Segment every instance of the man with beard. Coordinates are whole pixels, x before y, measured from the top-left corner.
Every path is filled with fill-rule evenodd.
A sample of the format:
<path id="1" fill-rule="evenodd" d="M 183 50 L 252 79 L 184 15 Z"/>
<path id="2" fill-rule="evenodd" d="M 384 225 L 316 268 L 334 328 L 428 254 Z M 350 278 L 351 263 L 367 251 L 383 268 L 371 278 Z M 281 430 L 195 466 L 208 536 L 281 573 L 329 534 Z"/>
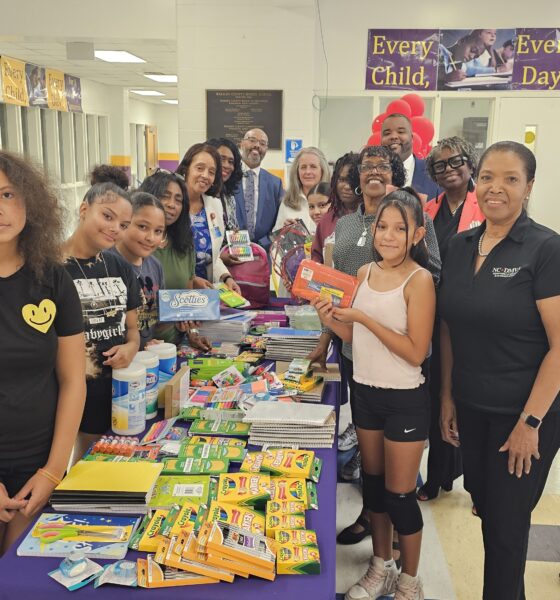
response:
<path id="1" fill-rule="evenodd" d="M 268 250 L 270 243 L 269 234 L 273 229 L 284 192 L 281 179 L 267 171 L 260 166 L 268 149 L 268 137 L 263 130 L 256 128 L 247 131 L 239 145 L 242 160 L 243 178 L 234 194 L 236 202 L 236 212 L 239 228 L 248 230 L 251 240 Z"/>

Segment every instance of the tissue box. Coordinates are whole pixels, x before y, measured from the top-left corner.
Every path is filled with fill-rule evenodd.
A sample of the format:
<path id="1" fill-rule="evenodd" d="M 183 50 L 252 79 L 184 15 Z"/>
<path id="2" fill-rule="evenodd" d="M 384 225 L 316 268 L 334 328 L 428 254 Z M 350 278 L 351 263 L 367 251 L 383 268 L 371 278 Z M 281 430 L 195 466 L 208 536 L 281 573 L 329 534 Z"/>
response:
<path id="1" fill-rule="evenodd" d="M 197 320 L 201 321 L 210 320 L 219 320 L 220 316 L 220 296 L 218 291 L 213 289 L 197 290 L 172 290 L 166 289 L 158 291 L 159 320 L 162 322 L 174 322 L 192 320 Z"/>

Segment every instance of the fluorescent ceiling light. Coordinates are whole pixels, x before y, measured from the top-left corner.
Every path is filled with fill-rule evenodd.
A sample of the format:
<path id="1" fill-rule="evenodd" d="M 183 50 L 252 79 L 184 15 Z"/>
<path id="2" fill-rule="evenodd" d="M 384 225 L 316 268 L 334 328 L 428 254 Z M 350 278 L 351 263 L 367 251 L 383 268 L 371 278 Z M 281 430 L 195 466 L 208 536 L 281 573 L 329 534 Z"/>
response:
<path id="1" fill-rule="evenodd" d="M 176 99 L 165 99 L 161 101 L 168 104 L 178 105 L 178 100 Z"/>
<path id="2" fill-rule="evenodd" d="M 110 51 L 96 50 L 94 53 L 96 58 L 107 62 L 124 63 L 145 63 L 146 61 L 126 51 Z"/>
<path id="3" fill-rule="evenodd" d="M 152 90 L 130 90 L 131 92 L 132 93 L 143 96 L 163 96 L 166 95 L 158 91 Z"/>
<path id="4" fill-rule="evenodd" d="M 156 73 L 145 73 L 144 76 L 150 79 L 159 83 L 177 83 L 178 80 L 177 75 L 167 75 Z"/>

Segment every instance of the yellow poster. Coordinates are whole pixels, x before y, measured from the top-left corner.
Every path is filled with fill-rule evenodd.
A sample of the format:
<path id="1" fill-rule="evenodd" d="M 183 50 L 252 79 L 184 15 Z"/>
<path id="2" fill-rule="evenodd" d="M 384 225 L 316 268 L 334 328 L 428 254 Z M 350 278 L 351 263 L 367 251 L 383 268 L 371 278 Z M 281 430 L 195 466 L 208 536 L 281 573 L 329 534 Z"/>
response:
<path id="1" fill-rule="evenodd" d="M 65 88 L 64 73 L 58 70 L 46 69 L 46 82 L 48 106 L 51 109 L 62 111 L 68 111 Z"/>
<path id="2" fill-rule="evenodd" d="M 6 103 L 15 104 L 21 106 L 28 106 L 28 98 L 25 73 L 25 63 L 21 61 L 4 56 L 0 56 L 0 64 L 2 76 L 2 87 L 3 101 Z"/>

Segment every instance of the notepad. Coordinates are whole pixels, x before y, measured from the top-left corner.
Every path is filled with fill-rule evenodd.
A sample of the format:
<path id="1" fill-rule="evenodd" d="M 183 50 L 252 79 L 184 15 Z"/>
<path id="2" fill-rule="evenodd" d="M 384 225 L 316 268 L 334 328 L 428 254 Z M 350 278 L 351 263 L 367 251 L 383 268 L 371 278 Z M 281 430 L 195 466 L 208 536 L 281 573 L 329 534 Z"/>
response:
<path id="1" fill-rule="evenodd" d="M 313 425 L 318 426 L 325 425 L 333 412 L 333 407 L 328 405 L 292 404 L 260 402 L 253 406 L 247 413 L 243 420 L 257 425 L 261 423 L 299 425 Z"/>

